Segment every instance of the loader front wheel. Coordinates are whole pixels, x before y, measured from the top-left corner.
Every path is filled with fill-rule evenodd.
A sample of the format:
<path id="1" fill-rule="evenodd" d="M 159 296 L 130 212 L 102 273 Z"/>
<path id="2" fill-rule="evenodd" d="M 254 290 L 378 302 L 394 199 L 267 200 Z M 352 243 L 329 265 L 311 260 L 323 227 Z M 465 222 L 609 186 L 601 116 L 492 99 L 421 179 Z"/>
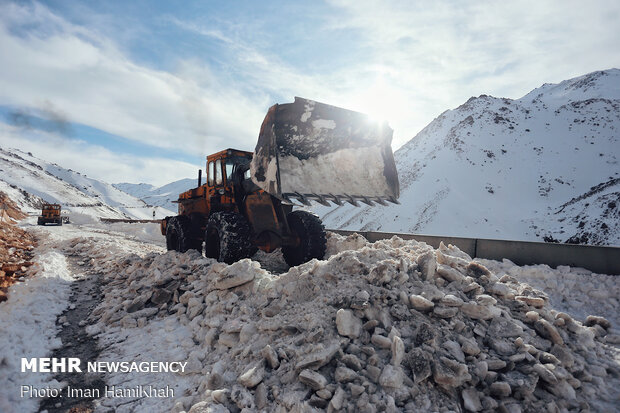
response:
<path id="1" fill-rule="evenodd" d="M 169 219 L 166 228 L 166 245 L 168 250 L 174 250 L 180 252 L 185 252 L 191 249 L 195 249 L 201 252 L 202 246 L 201 241 L 194 236 L 189 218 L 185 216 L 176 216 Z"/>
<path id="2" fill-rule="evenodd" d="M 205 236 L 205 256 L 216 259 L 221 262 L 231 264 L 244 258 L 250 257 L 256 253 L 257 249 L 251 242 L 251 238 L 252 232 L 249 223 L 243 215 L 232 212 L 218 212 L 212 214 L 208 221 Z"/>
<path id="3" fill-rule="evenodd" d="M 296 266 L 309 261 L 314 258 L 321 259 L 324 257 L 326 249 L 326 236 L 324 226 L 318 216 L 309 212 L 300 210 L 291 212 L 287 217 L 288 223 L 291 230 L 298 240 L 297 245 L 287 246 L 282 246 L 282 252 L 286 263 L 290 266 Z"/>

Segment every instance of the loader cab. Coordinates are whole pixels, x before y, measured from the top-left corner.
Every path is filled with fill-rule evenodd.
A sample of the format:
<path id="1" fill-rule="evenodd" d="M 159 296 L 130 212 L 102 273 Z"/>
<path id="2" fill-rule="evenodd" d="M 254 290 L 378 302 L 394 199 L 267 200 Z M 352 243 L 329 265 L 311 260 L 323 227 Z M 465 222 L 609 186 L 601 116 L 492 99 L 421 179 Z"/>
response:
<path id="1" fill-rule="evenodd" d="M 206 172 L 207 170 L 207 186 L 210 188 L 218 188 L 229 187 L 234 184 L 233 176 L 237 169 L 249 165 L 252 159 L 253 153 L 249 152 L 231 149 L 227 149 L 211 155 L 207 157 Z"/>

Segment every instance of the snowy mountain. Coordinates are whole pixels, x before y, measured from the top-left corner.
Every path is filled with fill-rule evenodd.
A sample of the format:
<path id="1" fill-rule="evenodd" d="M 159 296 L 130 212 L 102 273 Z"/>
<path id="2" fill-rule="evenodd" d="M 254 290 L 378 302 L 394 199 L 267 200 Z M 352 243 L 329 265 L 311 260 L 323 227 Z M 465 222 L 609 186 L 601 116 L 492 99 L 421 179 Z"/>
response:
<path id="1" fill-rule="evenodd" d="M 196 179 L 183 179 L 165 185 L 160 187 L 154 187 L 153 185 L 142 183 L 137 184 L 127 183 L 123 183 L 113 184 L 114 187 L 124 192 L 142 200 L 149 205 L 159 206 L 167 209 L 171 211 L 177 211 L 177 204 L 172 202 L 178 199 L 179 194 L 188 190 L 188 189 L 196 187 L 197 183 Z"/>
<path id="2" fill-rule="evenodd" d="M 30 212 L 39 212 L 42 202 L 60 203 L 65 211 L 70 211 L 95 217 L 148 219 L 152 218 L 153 208 L 142 201 L 101 181 L 86 176 L 80 173 L 43 160 L 16 149 L 6 149 L 0 148 L 0 190 L 8 193 L 21 207 Z M 156 208 L 157 217 L 168 216 L 171 212 L 160 208 Z"/>
<path id="3" fill-rule="evenodd" d="M 349 205 L 332 209 L 321 207 L 315 208 L 329 228 L 385 231 L 458 236 L 542 241 L 544 237 L 565 241 L 620 245 L 620 167 L 618 158 L 620 154 L 620 69 L 611 69 L 592 73 L 556 84 L 546 84 L 517 100 L 487 96 L 473 97 L 457 108 L 443 113 L 395 153 L 401 188 L 400 205 L 355 208 Z"/>

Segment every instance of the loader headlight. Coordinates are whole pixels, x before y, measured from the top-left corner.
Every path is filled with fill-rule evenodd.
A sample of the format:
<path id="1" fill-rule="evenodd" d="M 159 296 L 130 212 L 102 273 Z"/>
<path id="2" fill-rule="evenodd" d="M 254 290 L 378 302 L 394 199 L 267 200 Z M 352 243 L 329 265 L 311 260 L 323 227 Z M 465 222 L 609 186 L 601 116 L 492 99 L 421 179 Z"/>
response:
<path id="1" fill-rule="evenodd" d="M 226 192 L 225 191 L 222 187 L 221 189 L 218 189 L 218 193 L 221 195 L 222 195 Z"/>

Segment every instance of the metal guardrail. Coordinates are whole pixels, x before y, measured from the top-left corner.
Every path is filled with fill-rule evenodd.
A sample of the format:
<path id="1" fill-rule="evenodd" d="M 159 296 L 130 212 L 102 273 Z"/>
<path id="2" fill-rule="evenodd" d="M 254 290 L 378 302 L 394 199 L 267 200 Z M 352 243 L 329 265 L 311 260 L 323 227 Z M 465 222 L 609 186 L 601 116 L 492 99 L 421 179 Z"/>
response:
<path id="1" fill-rule="evenodd" d="M 103 218 L 99 218 L 101 222 L 108 223 L 115 223 L 119 222 L 126 223 L 155 223 L 159 224 L 161 221 L 160 219 L 119 219 Z"/>
<path id="2" fill-rule="evenodd" d="M 414 234 L 362 231 L 328 230 L 341 235 L 359 234 L 372 242 L 397 236 L 403 239 L 421 241 L 437 248 L 442 240 L 446 244 L 453 244 L 473 258 L 483 258 L 497 260 L 508 259 L 518 265 L 546 264 L 554 268 L 561 265 L 567 265 L 573 267 L 581 267 L 600 274 L 620 275 L 620 247 L 579 245 L 488 239 L 436 236 Z"/>

